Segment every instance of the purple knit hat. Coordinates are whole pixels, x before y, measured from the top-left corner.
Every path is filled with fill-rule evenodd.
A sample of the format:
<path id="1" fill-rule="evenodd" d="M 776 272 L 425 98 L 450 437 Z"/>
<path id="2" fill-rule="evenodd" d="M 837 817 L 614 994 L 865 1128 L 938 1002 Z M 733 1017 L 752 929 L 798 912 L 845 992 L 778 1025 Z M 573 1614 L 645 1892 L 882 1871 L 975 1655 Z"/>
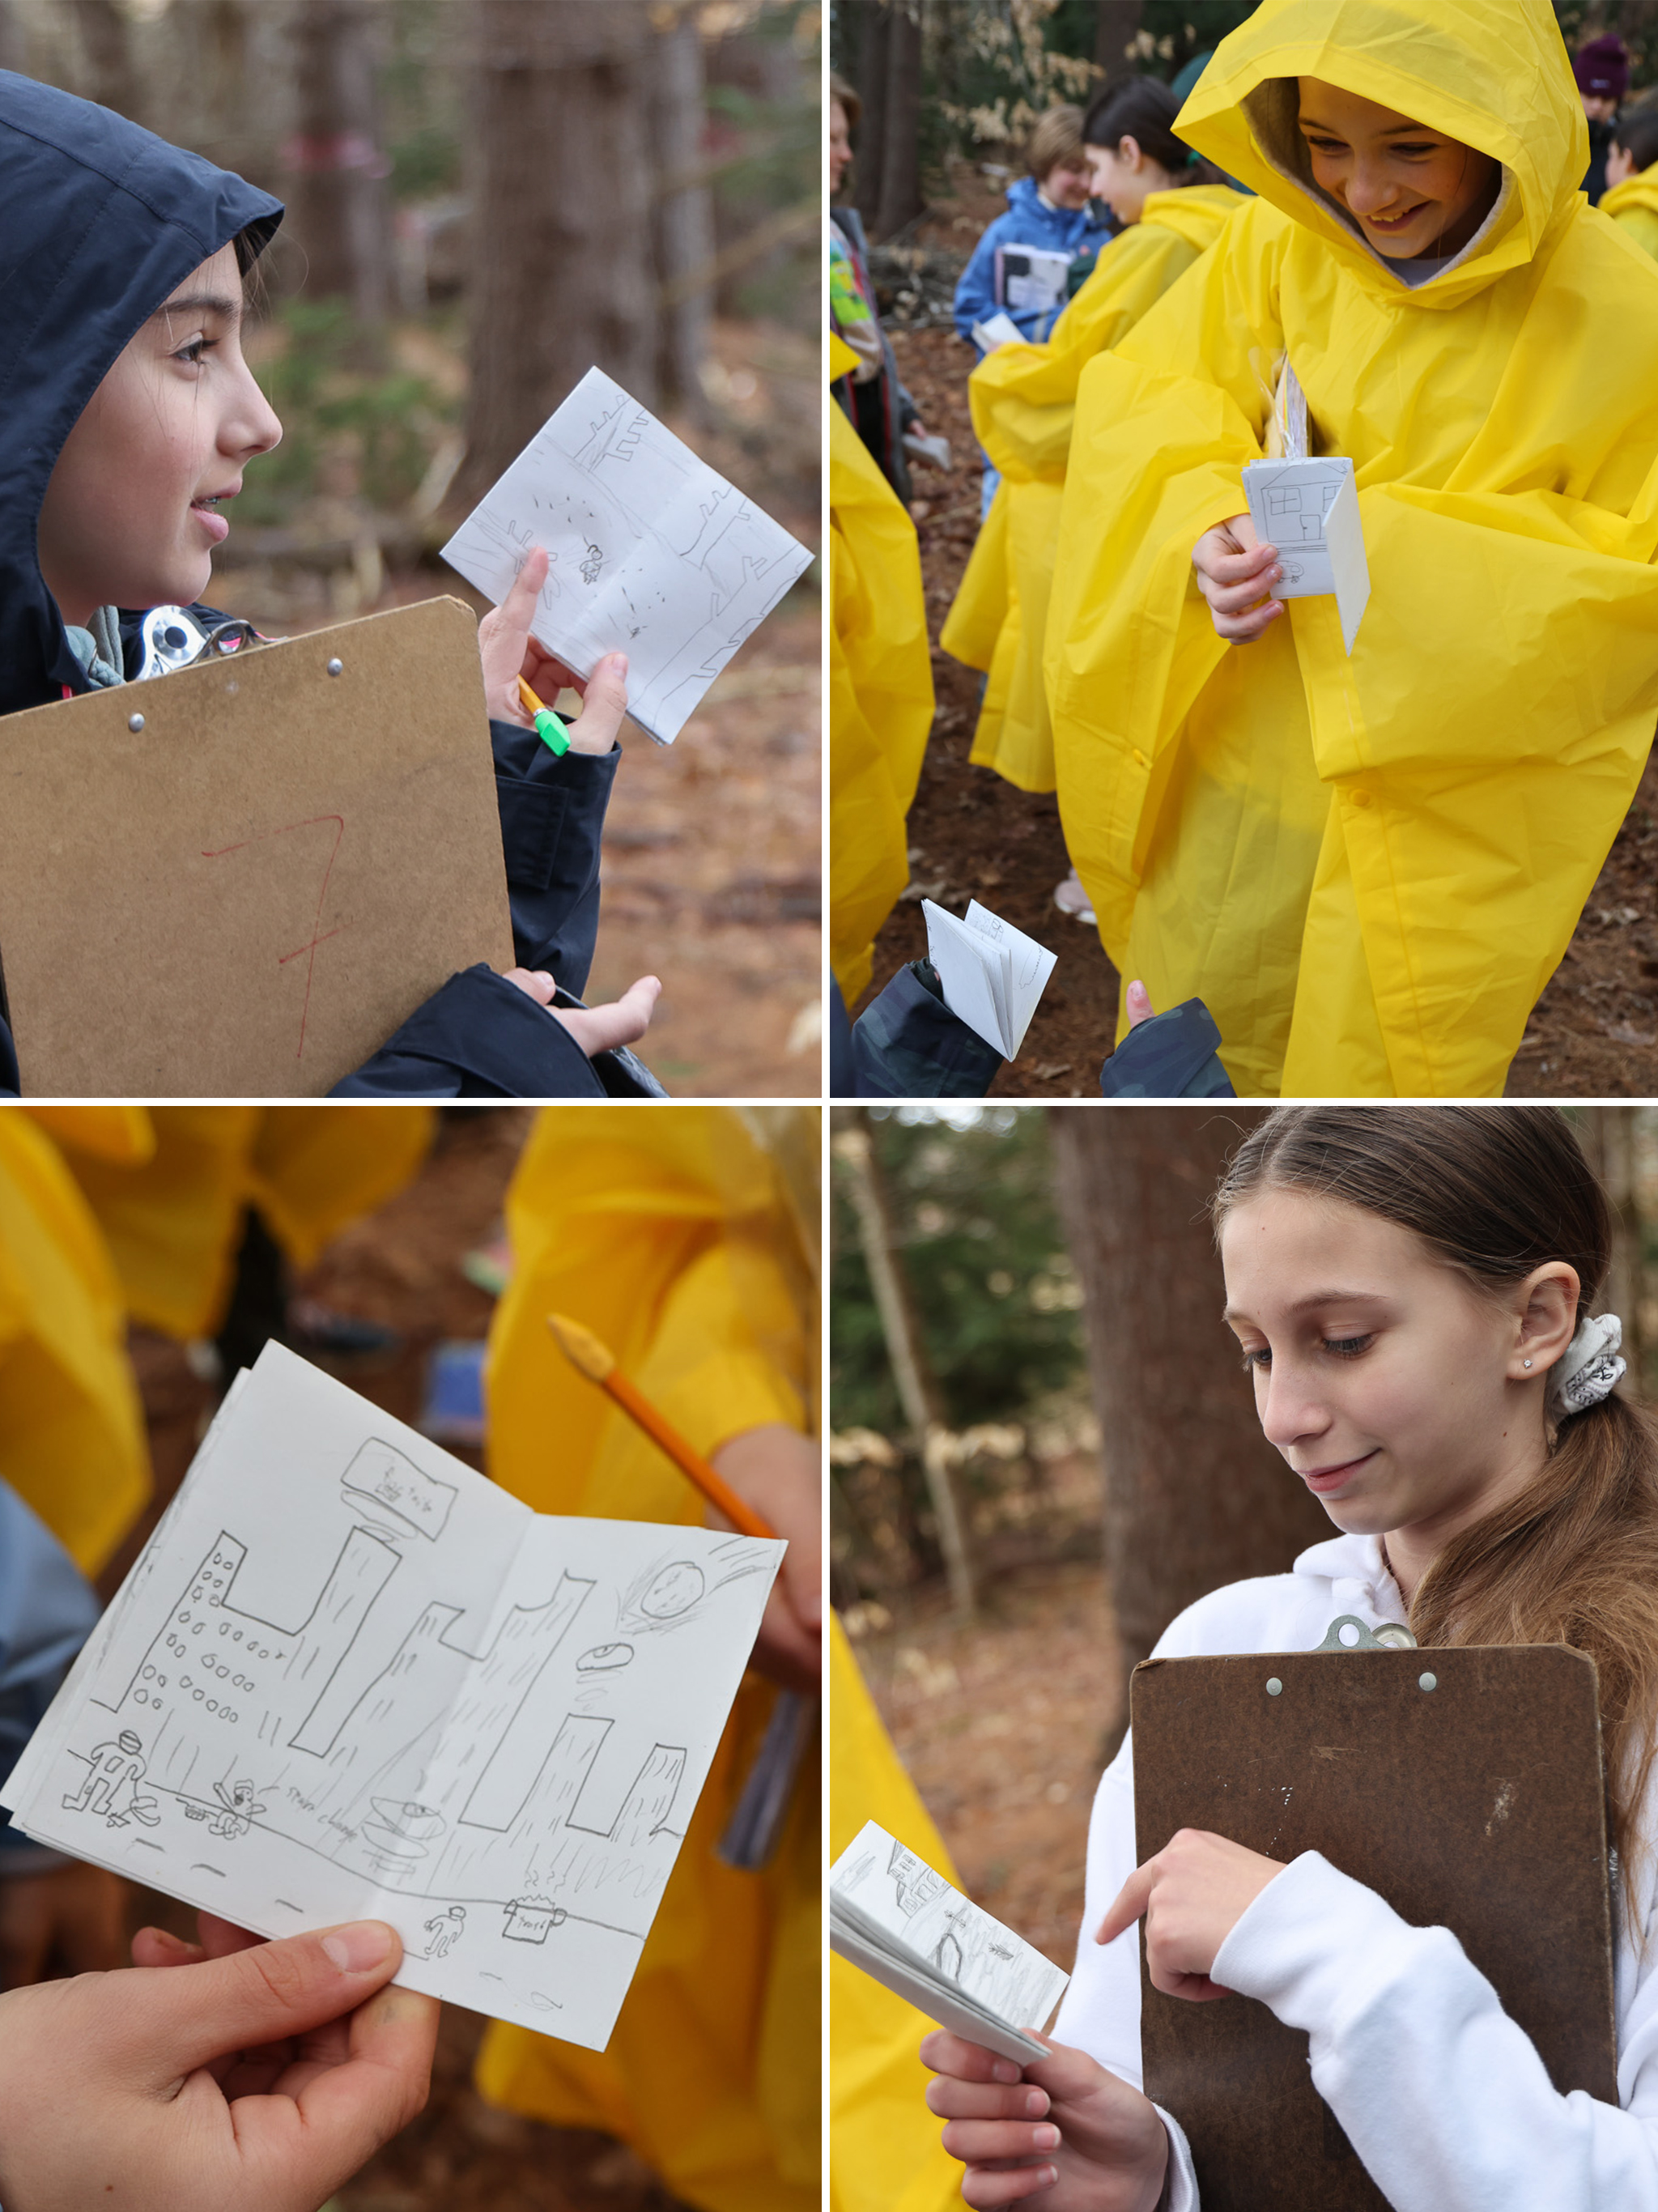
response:
<path id="1" fill-rule="evenodd" d="M 1573 64 L 1573 73 L 1580 91 L 1591 96 L 1622 101 L 1629 88 L 1630 64 L 1628 52 L 1620 39 L 1610 33 L 1591 40 L 1578 50 Z"/>

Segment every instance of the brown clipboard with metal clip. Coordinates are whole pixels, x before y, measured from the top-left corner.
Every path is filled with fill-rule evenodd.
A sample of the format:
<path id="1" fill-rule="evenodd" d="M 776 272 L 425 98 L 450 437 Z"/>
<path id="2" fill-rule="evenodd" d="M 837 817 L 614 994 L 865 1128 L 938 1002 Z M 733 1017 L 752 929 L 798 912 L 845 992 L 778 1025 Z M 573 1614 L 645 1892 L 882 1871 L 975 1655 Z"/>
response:
<path id="1" fill-rule="evenodd" d="M 513 945 L 491 747 L 473 617 L 459 601 L 444 597 L 0 719 L 0 975 L 27 1097 L 246 1097 L 321 1095 L 370 1055 L 452 973 L 478 962 L 510 968 Z"/>
<path id="2" fill-rule="evenodd" d="M 1556 2087 L 1617 2104 L 1610 1885 L 1595 1669 L 1588 1656 L 1563 1646 L 1386 1649 L 1351 1618 L 1336 1623 L 1317 1652 L 1151 1660 L 1135 1668 L 1131 1690 L 1138 1857 L 1144 1863 L 1184 1826 L 1215 1832 L 1286 1863 L 1308 1849 L 1382 1895 L 1409 1923 L 1448 1927 L 1536 2046 Z M 1187 2002 L 1151 1988 L 1142 1950 L 1142 2045 L 1145 2094 L 1177 2118 L 1190 2139 L 1204 2212 L 1386 2212 L 1386 2202 L 1311 2082 L 1306 2033 L 1284 2027 L 1257 2000 Z"/>

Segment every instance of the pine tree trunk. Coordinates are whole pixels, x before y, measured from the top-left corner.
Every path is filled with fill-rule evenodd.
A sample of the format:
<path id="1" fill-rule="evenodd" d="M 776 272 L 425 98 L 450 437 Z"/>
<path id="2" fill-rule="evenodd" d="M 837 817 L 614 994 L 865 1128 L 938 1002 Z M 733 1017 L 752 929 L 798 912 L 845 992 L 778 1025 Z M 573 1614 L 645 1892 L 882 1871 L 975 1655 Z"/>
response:
<path id="1" fill-rule="evenodd" d="M 921 212 L 924 205 L 920 185 L 920 137 L 922 51 L 920 0 L 892 0 L 879 209 L 874 227 L 878 237 L 890 238 Z"/>
<path id="2" fill-rule="evenodd" d="M 874 230 L 880 207 L 884 154 L 890 45 L 894 11 L 888 0 L 853 0 L 859 27 L 856 85 L 863 105 L 857 136 L 853 177 L 855 204 L 867 229 Z"/>
<path id="3" fill-rule="evenodd" d="M 660 283 L 671 297 L 661 317 L 658 356 L 659 388 L 685 412 L 701 420 L 708 413 L 699 375 L 708 350 L 711 289 L 706 283 L 684 290 L 683 282 L 710 268 L 716 252 L 713 192 L 708 182 L 698 180 L 705 111 L 705 77 L 701 36 L 695 22 L 687 17 L 658 35 L 652 57 L 652 145 L 659 177 L 654 228 L 656 266 Z"/>
<path id="4" fill-rule="evenodd" d="M 1127 52 L 1140 31 L 1144 9 L 1143 0 L 1097 0 L 1094 61 L 1104 73 L 1106 82 L 1113 83 L 1134 72 L 1134 65 L 1127 59 Z"/>
<path id="5" fill-rule="evenodd" d="M 1224 1115 L 1169 1107 L 1124 1106 L 1102 1111 L 1050 1110 L 1059 1203 L 1084 1291 L 1089 1366 L 1103 1443 L 1105 1561 L 1121 1650 L 1127 1714 L 1126 1678 L 1179 1612 L 1205 1593 L 1236 1579 L 1285 1571 L 1299 1550 L 1334 1533 L 1327 1517 L 1262 1436 L 1233 1341 L 1220 1318 L 1224 1291 L 1204 1205 L 1241 1135 L 1262 1118 L 1261 1109 L 1229 1109 Z"/>
<path id="6" fill-rule="evenodd" d="M 85 97 L 135 120 L 142 120 L 143 103 L 132 67 L 126 17 L 112 0 L 72 0 L 73 15 L 81 40 L 84 59 L 83 94 Z"/>
<path id="7" fill-rule="evenodd" d="M 307 257 L 306 293 L 314 298 L 345 298 L 359 326 L 373 332 L 387 316 L 392 252 L 390 200 L 386 181 L 390 167 L 380 143 L 374 10 L 362 0 L 300 0 L 288 25 L 295 65 L 295 132 L 284 151 L 288 174 L 287 228 Z"/>
<path id="8" fill-rule="evenodd" d="M 474 242 L 471 295 L 471 369 L 466 427 L 468 453 L 453 498 L 469 505 L 490 486 L 591 366 L 598 366 L 647 407 L 657 404 L 658 310 L 652 245 L 649 19 L 643 0 L 558 0 L 558 5 L 525 5 L 523 0 L 473 0 L 476 42 L 471 147 Z"/>

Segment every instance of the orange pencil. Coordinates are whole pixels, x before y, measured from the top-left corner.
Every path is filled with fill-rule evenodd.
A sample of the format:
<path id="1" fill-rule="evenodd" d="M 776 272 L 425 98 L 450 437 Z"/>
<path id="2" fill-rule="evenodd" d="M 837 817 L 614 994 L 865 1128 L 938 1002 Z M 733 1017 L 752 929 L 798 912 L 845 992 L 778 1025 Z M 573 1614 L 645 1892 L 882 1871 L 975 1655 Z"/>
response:
<path id="1" fill-rule="evenodd" d="M 776 1531 L 732 1490 L 720 1476 L 661 1415 L 619 1370 L 609 1348 L 590 1330 L 559 1314 L 548 1314 L 546 1323 L 566 1355 L 584 1375 L 600 1386 L 659 1447 L 703 1494 L 743 1534 L 761 1538 L 774 1537 Z"/>

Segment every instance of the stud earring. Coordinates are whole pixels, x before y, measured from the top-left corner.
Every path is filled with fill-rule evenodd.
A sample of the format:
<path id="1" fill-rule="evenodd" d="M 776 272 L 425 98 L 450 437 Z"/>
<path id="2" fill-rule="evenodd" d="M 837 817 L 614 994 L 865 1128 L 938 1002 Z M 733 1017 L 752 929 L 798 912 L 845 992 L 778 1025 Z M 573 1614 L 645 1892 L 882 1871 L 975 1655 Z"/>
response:
<path id="1" fill-rule="evenodd" d="M 1533 1366 L 1533 1363 L 1531 1358 L 1527 1358 L 1522 1361 L 1523 1368 L 1529 1369 Z"/>

